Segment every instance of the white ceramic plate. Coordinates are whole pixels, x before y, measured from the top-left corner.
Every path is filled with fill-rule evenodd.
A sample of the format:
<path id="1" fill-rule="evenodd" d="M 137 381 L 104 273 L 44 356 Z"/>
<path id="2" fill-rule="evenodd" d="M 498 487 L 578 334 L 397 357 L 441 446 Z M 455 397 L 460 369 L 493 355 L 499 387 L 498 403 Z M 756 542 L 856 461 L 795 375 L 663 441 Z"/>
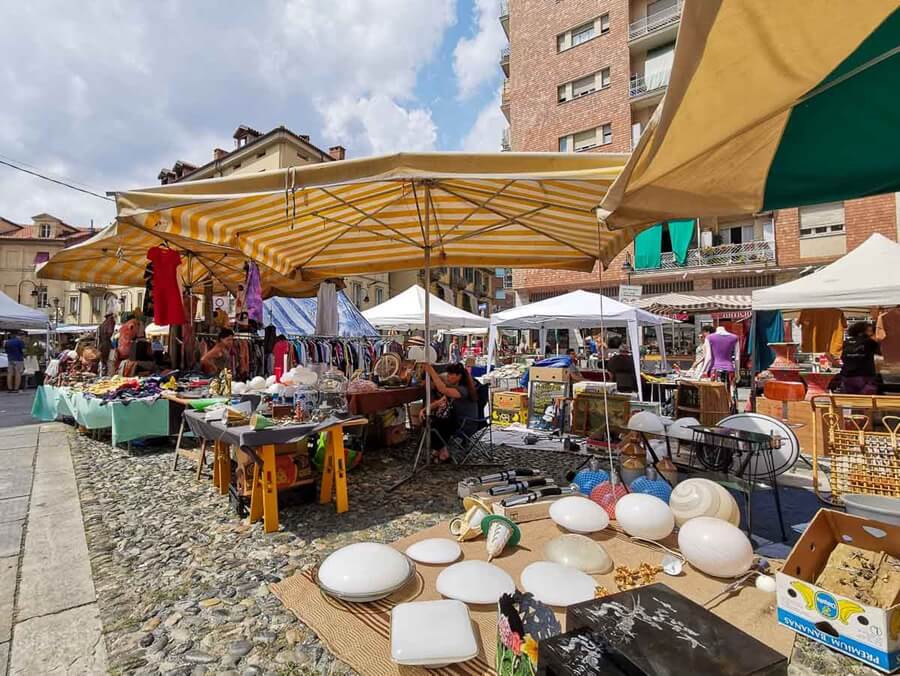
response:
<path id="1" fill-rule="evenodd" d="M 429 538 L 410 545 L 404 552 L 415 561 L 425 564 L 436 565 L 453 563 L 461 556 L 461 548 L 456 541 L 445 538 Z"/>
<path id="2" fill-rule="evenodd" d="M 440 573 L 436 581 L 436 589 L 442 596 L 472 604 L 496 604 L 502 594 L 512 594 L 515 590 L 515 582 L 505 571 L 494 565 L 481 561 L 474 560 L 461 562 L 452 565 Z"/>
<path id="3" fill-rule="evenodd" d="M 468 610 L 465 604 L 457 600 L 437 600 L 398 604 L 391 612 L 391 656 L 394 662 L 402 665 L 435 668 L 465 661 L 476 657 L 479 651 Z"/>
<path id="4" fill-rule="evenodd" d="M 592 577 L 572 567 L 553 562 L 539 561 L 528 565 L 522 572 L 520 578 L 523 590 L 533 594 L 536 599 L 551 606 L 562 607 L 593 599 L 595 595 L 596 583 Z"/>

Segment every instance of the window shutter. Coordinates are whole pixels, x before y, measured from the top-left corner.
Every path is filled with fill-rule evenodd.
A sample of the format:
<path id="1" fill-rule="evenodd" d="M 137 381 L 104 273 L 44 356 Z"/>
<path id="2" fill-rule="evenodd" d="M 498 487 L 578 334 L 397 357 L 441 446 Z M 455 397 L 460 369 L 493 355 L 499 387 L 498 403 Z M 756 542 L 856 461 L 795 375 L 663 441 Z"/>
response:
<path id="1" fill-rule="evenodd" d="M 814 228 L 839 225 L 844 225 L 844 209 L 843 202 L 832 202 L 823 204 L 806 206 L 800 207 L 800 225 L 802 229 Z"/>

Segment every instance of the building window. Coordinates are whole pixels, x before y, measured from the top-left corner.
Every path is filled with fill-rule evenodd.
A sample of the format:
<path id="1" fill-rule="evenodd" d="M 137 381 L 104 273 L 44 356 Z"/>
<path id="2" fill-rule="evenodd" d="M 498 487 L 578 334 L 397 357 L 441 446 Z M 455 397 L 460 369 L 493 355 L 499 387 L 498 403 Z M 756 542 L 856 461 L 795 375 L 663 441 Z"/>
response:
<path id="1" fill-rule="evenodd" d="M 833 202 L 824 204 L 804 206 L 799 208 L 800 232 L 800 238 L 815 237 L 843 234 L 845 230 L 844 202 Z"/>
<path id="2" fill-rule="evenodd" d="M 79 296 L 69 296 L 68 301 L 68 314 L 74 316 L 78 316 L 79 306 Z"/>
<path id="3" fill-rule="evenodd" d="M 694 284 L 693 280 L 684 281 L 664 282 L 642 285 L 642 294 L 647 296 L 657 294 L 686 292 L 694 290 Z"/>
<path id="4" fill-rule="evenodd" d="M 375 296 L 376 300 L 376 304 L 380 304 L 384 302 L 384 292 L 383 288 L 379 286 L 380 287 L 376 287 Z"/>
<path id="5" fill-rule="evenodd" d="M 144 293 L 142 292 L 138 292 L 136 296 L 136 303 L 135 308 L 138 309 L 142 309 L 143 307 L 143 303 Z"/>
<path id="6" fill-rule="evenodd" d="M 94 296 L 92 299 L 92 312 L 94 315 L 98 315 L 102 312 L 103 308 L 104 301 L 103 297 L 99 296 Z"/>
<path id="7" fill-rule="evenodd" d="M 598 127 L 582 131 L 559 139 L 559 148 L 560 152 L 568 152 L 571 150 L 578 152 L 586 151 L 602 145 L 606 145 L 612 143 L 612 131 L 611 124 L 606 124 Z"/>
<path id="8" fill-rule="evenodd" d="M 513 289 L 513 278 L 512 269 L 506 269 L 505 273 L 503 277 L 503 289 Z"/>
<path id="9" fill-rule="evenodd" d="M 775 274 L 760 274 L 754 275 L 731 277 L 713 277 L 713 289 L 718 290 L 742 288 L 757 288 L 773 286 L 775 283 Z"/>
<path id="10" fill-rule="evenodd" d="M 50 224 L 44 223 L 39 224 L 39 238 L 43 239 L 47 239 L 51 238 L 52 232 L 52 228 Z"/>
<path id="11" fill-rule="evenodd" d="M 561 52 L 584 43 L 592 39 L 598 35 L 607 33 L 610 28 L 608 13 L 565 32 L 557 35 L 557 50 Z"/>
<path id="12" fill-rule="evenodd" d="M 357 308 L 362 307 L 363 301 L 363 288 L 361 284 L 357 283 L 352 283 L 352 289 L 353 303 Z"/>
<path id="13" fill-rule="evenodd" d="M 37 265 L 48 262 L 50 258 L 50 252 L 40 251 L 36 253 L 34 262 L 36 266 Z"/>
<path id="14" fill-rule="evenodd" d="M 474 268 L 468 267 L 464 267 L 463 272 L 464 278 L 467 283 L 473 283 L 475 279 L 475 273 Z"/>
<path id="15" fill-rule="evenodd" d="M 570 82 L 563 84 L 558 87 L 558 101 L 561 103 L 592 93 L 598 90 L 609 86 L 610 82 L 610 68 L 605 68 L 600 71 Z"/>
<path id="16" fill-rule="evenodd" d="M 36 306 L 38 308 L 49 308 L 49 302 L 48 291 L 46 287 L 37 287 Z"/>

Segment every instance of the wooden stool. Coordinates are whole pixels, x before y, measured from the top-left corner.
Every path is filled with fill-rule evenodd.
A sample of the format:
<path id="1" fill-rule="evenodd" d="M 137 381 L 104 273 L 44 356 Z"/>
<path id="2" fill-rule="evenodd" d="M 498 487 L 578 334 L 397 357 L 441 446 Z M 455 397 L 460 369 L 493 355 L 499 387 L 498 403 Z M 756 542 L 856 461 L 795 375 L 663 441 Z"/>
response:
<path id="1" fill-rule="evenodd" d="M 337 513 L 346 512 L 349 508 L 347 484 L 346 454 L 343 442 L 343 432 L 345 427 L 355 427 L 369 423 L 364 417 L 337 424 L 324 430 L 327 435 L 319 504 L 326 504 L 334 500 Z"/>
<path id="2" fill-rule="evenodd" d="M 220 441 L 214 441 L 214 447 L 213 470 L 213 484 L 218 490 L 220 494 L 224 495 L 228 494 L 231 481 L 231 470 L 230 447 L 227 443 Z"/>
<path id="3" fill-rule="evenodd" d="M 266 445 L 259 449 L 254 467 L 254 475 L 251 496 L 249 519 L 251 524 L 263 519 L 264 532 L 269 533 L 277 531 L 279 527 L 278 502 L 275 457 L 275 445 Z"/>

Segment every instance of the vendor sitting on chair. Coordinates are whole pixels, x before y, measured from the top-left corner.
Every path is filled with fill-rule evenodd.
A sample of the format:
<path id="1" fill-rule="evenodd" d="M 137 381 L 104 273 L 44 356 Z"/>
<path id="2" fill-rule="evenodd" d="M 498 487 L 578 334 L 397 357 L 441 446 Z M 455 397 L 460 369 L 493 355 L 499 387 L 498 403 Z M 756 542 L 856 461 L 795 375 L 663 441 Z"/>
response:
<path id="1" fill-rule="evenodd" d="M 622 339 L 618 336 L 611 336 L 608 341 L 610 355 L 606 360 L 606 370 L 612 374 L 616 383 L 617 391 L 627 393 L 638 391 L 632 355 L 624 348 Z"/>
<path id="2" fill-rule="evenodd" d="M 200 365 L 204 374 L 209 375 L 216 375 L 228 366 L 232 346 L 234 341 L 234 333 L 231 329 L 223 328 L 219 331 L 217 343 L 203 355 Z"/>
<path id="3" fill-rule="evenodd" d="M 477 388 L 470 374 L 462 364 L 457 363 L 448 365 L 446 372 L 446 381 L 436 372 L 431 364 L 426 363 L 424 366 L 430 377 L 432 385 L 442 397 L 431 403 L 432 418 L 431 423 L 431 444 L 433 462 L 446 462 L 451 458 L 447 443 L 463 426 L 467 421 L 480 417 L 477 407 Z M 424 407 L 419 417 L 424 420 L 426 412 Z"/>

